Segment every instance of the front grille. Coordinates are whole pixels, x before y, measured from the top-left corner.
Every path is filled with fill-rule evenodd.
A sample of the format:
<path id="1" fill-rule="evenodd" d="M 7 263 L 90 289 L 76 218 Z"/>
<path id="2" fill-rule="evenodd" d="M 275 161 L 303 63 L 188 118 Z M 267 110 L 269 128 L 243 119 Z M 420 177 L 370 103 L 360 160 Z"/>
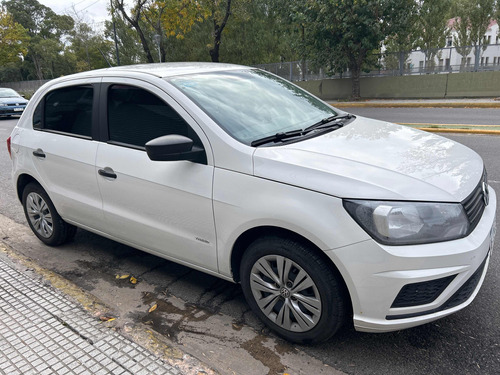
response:
<path id="1" fill-rule="evenodd" d="M 455 277 L 457 275 L 452 275 L 450 276 L 430 281 L 408 284 L 403 287 L 398 294 L 391 307 L 391 308 L 402 307 L 409 307 L 427 304 L 432 302 L 442 293 Z"/>
<path id="2" fill-rule="evenodd" d="M 469 229 L 469 233 L 473 231 L 479 222 L 484 211 L 486 205 L 487 197 L 485 197 L 485 191 L 487 195 L 487 173 L 485 169 L 480 181 L 477 186 L 473 191 L 462 203 L 470 224 Z M 486 191 L 483 187 L 483 183 L 485 183 Z"/>

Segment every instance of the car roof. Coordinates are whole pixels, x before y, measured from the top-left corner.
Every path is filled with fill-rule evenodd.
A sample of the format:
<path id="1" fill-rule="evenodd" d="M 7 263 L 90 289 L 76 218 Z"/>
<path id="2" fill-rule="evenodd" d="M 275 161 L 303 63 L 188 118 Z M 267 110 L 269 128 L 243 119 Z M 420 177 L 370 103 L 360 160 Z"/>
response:
<path id="1" fill-rule="evenodd" d="M 171 63 L 161 63 L 143 64 L 120 66 L 95 70 L 74 74 L 70 76 L 66 76 L 66 78 L 70 77 L 75 78 L 79 77 L 82 78 L 86 77 L 105 76 L 127 73 L 146 73 L 161 78 L 165 78 L 187 74 L 234 70 L 249 69 L 249 67 L 240 65 L 220 63 L 202 62 L 175 62 Z"/>

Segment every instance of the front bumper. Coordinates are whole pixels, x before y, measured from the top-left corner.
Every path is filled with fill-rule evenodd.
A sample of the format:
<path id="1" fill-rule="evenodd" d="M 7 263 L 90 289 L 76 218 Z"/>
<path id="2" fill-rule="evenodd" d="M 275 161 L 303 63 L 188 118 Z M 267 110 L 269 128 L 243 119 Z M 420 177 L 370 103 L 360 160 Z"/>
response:
<path id="1" fill-rule="evenodd" d="M 26 106 L 27 105 L 20 105 L 18 106 L 0 106 L 0 116 L 8 116 L 15 115 L 19 116 L 23 113 Z"/>
<path id="2" fill-rule="evenodd" d="M 357 330 L 367 332 L 385 332 L 408 328 L 432 321 L 453 313 L 469 305 L 478 293 L 486 274 L 495 233 L 496 194 L 490 186 L 490 203 L 484 210 L 481 220 L 470 235 L 462 239 L 440 243 L 406 246 L 385 246 L 369 240 L 327 252 L 341 272 L 348 287 L 353 305 L 354 325 Z"/>

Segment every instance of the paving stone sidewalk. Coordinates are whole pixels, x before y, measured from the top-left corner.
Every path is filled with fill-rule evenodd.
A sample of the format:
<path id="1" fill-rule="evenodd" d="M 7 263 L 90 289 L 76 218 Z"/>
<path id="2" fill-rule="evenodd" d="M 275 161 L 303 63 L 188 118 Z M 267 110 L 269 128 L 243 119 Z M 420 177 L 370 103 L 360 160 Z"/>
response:
<path id="1" fill-rule="evenodd" d="M 106 326 L 88 313 L 80 306 L 49 286 L 43 284 L 14 269 L 8 262 L 0 258 L 0 375 L 10 375 L 89 374 L 93 375 L 110 374 L 132 374 L 179 375 L 180 371 L 159 359 L 155 355 Z"/>

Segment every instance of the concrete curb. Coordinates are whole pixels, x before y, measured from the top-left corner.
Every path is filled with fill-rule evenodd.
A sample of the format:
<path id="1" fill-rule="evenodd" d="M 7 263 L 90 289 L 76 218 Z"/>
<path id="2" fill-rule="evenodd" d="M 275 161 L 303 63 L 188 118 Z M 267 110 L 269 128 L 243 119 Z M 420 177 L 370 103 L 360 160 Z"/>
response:
<path id="1" fill-rule="evenodd" d="M 500 102 L 449 102 L 451 103 L 443 102 L 396 102 L 392 103 L 388 102 L 329 102 L 330 105 L 340 108 L 495 108 L 500 109 Z"/>
<path id="2" fill-rule="evenodd" d="M 415 129 L 423 130 L 428 132 L 447 133 L 464 133 L 475 134 L 496 135 L 500 135 L 500 130 L 490 130 L 468 129 L 462 129 L 440 128 L 431 128 L 419 127 Z"/>

